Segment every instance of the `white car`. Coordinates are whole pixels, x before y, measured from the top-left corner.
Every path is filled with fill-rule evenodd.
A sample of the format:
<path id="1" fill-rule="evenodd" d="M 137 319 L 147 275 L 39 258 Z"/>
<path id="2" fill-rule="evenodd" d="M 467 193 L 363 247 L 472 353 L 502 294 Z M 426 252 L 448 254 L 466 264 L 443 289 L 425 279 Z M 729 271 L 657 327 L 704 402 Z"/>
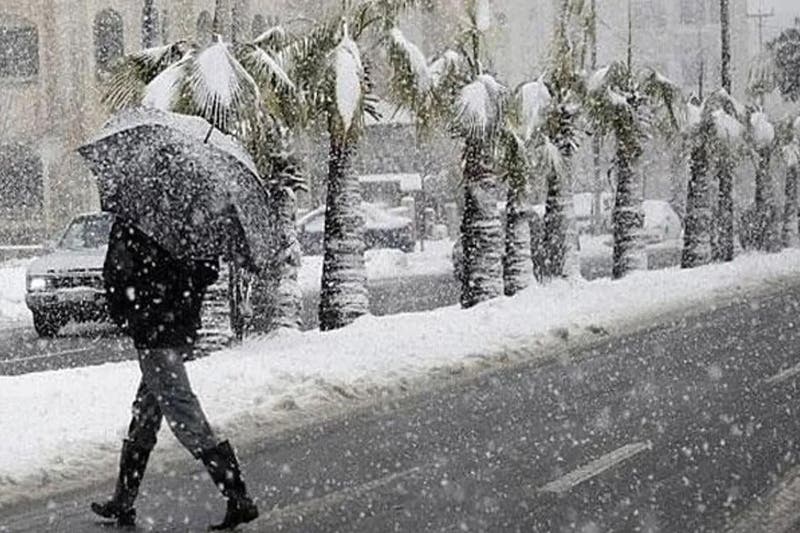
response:
<path id="1" fill-rule="evenodd" d="M 113 215 L 106 213 L 94 213 L 80 216 L 73 219 L 60 239 L 47 254 L 35 260 L 28 268 L 26 279 L 26 303 L 33 315 L 34 327 L 41 337 L 52 337 L 70 320 L 81 321 L 107 319 L 107 313 L 102 269 L 106 253 Z"/>

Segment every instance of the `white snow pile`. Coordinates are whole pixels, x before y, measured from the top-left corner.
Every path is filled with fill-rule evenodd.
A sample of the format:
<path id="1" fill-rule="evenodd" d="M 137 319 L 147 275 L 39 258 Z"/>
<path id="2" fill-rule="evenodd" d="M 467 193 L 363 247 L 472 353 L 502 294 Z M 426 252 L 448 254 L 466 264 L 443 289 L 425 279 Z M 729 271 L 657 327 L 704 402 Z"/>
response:
<path id="1" fill-rule="evenodd" d="M 402 389 L 416 379 L 446 375 L 458 369 L 482 367 L 499 361 L 554 357 L 569 338 L 572 346 L 584 338 L 595 338 L 601 332 L 620 333 L 693 308 L 713 308 L 721 303 L 800 278 L 800 251 L 794 250 L 777 255 L 746 255 L 729 264 L 714 265 L 690 271 L 676 269 L 635 274 L 617 283 L 607 280 L 574 284 L 563 282 L 534 287 L 514 298 L 502 298 L 466 311 L 447 308 L 425 313 L 378 318 L 366 317 L 347 328 L 332 332 L 286 332 L 260 339 L 188 364 L 193 384 L 209 416 L 223 434 L 236 436 L 237 442 L 256 441 L 281 421 L 299 420 L 351 402 L 384 396 Z M 0 378 L 0 434 L 13 436 L 14 445 L 0 447 L 0 504 L 81 486 L 114 475 L 119 445 L 130 416 L 130 406 L 139 378 L 137 362 L 122 363 Z M 185 457 L 175 440 L 164 430 L 156 463 L 167 457 Z"/>
<path id="2" fill-rule="evenodd" d="M 750 121 L 752 130 L 753 139 L 757 147 L 760 149 L 766 148 L 772 144 L 775 138 L 775 129 L 764 112 L 757 112 L 752 114 Z"/>
<path id="3" fill-rule="evenodd" d="M 15 261 L 1 264 L 0 267 L 0 324 L 11 322 L 15 322 L 30 318 L 30 312 L 26 306 L 25 301 L 25 286 L 26 264 L 30 261 Z"/>

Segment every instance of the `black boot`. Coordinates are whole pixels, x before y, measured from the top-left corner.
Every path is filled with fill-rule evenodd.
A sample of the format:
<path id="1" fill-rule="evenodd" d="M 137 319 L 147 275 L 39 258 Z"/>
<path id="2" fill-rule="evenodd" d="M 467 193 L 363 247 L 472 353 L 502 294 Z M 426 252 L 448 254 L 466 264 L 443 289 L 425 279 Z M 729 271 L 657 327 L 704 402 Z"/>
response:
<path id="1" fill-rule="evenodd" d="M 209 530 L 230 530 L 241 524 L 255 520 L 259 515 L 257 507 L 247 493 L 247 491 L 236 456 L 229 442 L 225 441 L 213 448 L 203 451 L 200 456 L 212 479 L 227 500 L 227 511 L 222 523 L 210 526 Z"/>
<path id="2" fill-rule="evenodd" d="M 151 450 L 137 447 L 128 440 L 124 440 L 120 460 L 120 469 L 114 494 L 111 500 L 104 503 L 92 502 L 91 507 L 92 511 L 101 517 L 114 520 L 121 526 L 135 526 L 136 511 L 133 505 L 138 493 L 139 488 L 149 457 Z"/>

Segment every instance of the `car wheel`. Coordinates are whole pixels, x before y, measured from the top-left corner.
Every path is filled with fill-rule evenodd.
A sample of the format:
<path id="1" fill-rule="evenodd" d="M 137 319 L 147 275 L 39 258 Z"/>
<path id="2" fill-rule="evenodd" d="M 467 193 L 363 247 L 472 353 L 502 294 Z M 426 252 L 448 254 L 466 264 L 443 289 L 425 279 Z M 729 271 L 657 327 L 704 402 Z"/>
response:
<path id="1" fill-rule="evenodd" d="M 33 316 L 34 328 L 39 336 L 48 338 L 56 336 L 63 325 L 63 321 L 60 317 L 44 313 L 34 313 Z"/>

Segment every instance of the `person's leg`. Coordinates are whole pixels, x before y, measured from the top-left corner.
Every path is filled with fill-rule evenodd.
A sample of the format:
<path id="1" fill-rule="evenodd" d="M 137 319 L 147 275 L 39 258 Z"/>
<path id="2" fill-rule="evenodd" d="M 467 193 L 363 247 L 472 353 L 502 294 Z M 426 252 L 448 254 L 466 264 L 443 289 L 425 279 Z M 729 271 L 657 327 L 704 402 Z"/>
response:
<path id="1" fill-rule="evenodd" d="M 132 408 L 132 417 L 127 436 L 123 443 L 120 459 L 119 472 L 113 497 L 105 503 L 92 503 L 91 508 L 97 514 L 105 518 L 114 519 L 121 525 L 134 525 L 136 512 L 134 505 L 150 454 L 155 445 L 162 418 L 161 412 L 157 399 L 150 392 L 143 379 L 138 389 Z"/>
<path id="2" fill-rule="evenodd" d="M 169 427 L 179 441 L 195 458 L 199 459 L 202 451 L 216 447 L 219 442 L 213 432 L 196 396 L 192 391 L 184 363 L 184 357 L 189 349 L 147 349 L 140 352 L 140 364 L 144 381 L 157 402 Z"/>
<path id="3" fill-rule="evenodd" d="M 145 350 L 140 359 L 145 382 L 157 399 L 170 428 L 181 443 L 193 456 L 204 463 L 212 479 L 227 500 L 227 511 L 223 522 L 210 529 L 230 529 L 240 524 L 251 521 L 258 517 L 257 507 L 248 495 L 239 464 L 229 441 L 219 442 L 213 432 L 196 396 L 192 391 L 183 359 L 191 354 L 191 347 L 176 349 Z"/>

